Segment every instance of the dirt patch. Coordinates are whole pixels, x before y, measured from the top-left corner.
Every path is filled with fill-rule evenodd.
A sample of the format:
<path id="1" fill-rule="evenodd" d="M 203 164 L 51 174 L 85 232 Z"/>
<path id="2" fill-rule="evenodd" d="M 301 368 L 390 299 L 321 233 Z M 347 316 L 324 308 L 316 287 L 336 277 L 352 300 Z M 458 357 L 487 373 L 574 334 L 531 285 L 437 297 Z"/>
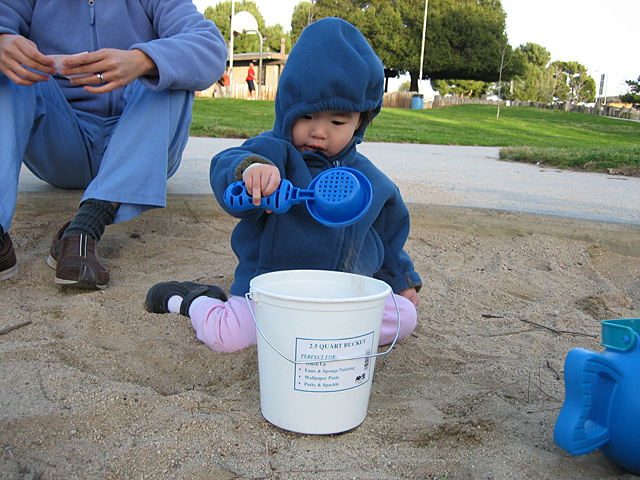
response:
<path id="1" fill-rule="evenodd" d="M 133 221 L 108 227 L 100 250 L 113 279 L 105 291 L 87 292 L 57 287 L 44 259 L 53 233 L 73 212 L 19 209 L 11 229 L 20 265 L 18 277 L 1 284 L 0 328 L 31 322 L 0 337 L 1 370 L 0 478 L 83 479 L 229 479 L 234 478 L 321 479 L 503 479 L 507 478 L 602 479 L 625 478 L 625 473 L 597 452 L 573 458 L 553 444 L 553 427 L 564 397 L 563 366 L 567 351 L 578 346 L 599 352 L 600 319 L 633 317 L 640 298 L 640 260 L 637 229 L 483 211 L 411 206 L 414 222 L 407 248 L 424 280 L 417 330 L 377 363 L 367 419 L 359 428 L 337 436 L 305 436 L 284 431 L 266 422 L 260 413 L 256 347 L 220 356 L 198 342 L 185 316 L 148 314 L 142 305 L 148 288 L 158 281 L 174 279 L 214 283 L 228 289 L 236 262 L 228 242 L 235 221 L 221 214 L 203 215 L 202 203 L 214 199 L 185 200 L 167 209 L 148 213 Z"/>

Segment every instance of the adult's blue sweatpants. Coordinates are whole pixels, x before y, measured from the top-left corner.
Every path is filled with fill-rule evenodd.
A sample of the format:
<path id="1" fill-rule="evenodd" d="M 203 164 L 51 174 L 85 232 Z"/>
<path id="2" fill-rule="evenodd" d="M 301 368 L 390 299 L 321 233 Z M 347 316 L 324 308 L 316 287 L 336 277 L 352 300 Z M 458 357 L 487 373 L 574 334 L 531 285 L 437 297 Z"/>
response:
<path id="1" fill-rule="evenodd" d="M 194 93 L 182 90 L 151 91 L 138 80 L 127 86 L 124 97 L 124 108 L 120 116 L 106 118 L 73 109 L 53 79 L 30 86 L 20 86 L 0 74 L 0 225 L 8 232 L 15 210 L 20 169 L 23 162 L 36 176 L 53 186 L 65 189 L 86 189 L 81 201 L 91 198 L 120 203 L 114 223 L 132 219 L 149 209 L 166 206 L 166 181 L 177 170 L 188 139 Z"/>

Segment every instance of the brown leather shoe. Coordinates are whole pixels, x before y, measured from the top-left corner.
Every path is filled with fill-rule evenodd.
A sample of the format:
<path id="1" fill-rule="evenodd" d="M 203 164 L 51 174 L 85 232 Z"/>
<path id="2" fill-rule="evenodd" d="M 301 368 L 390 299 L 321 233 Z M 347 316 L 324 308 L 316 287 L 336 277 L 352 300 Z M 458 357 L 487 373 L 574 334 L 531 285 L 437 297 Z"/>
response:
<path id="1" fill-rule="evenodd" d="M 100 262 L 98 254 L 98 242 L 83 234 L 74 234 L 61 238 L 69 223 L 67 223 L 56 232 L 51 245 L 47 264 L 56 270 L 55 284 L 90 289 L 105 289 L 109 282 L 109 272 Z"/>
<path id="2" fill-rule="evenodd" d="M 0 281 L 9 279 L 16 275 L 18 270 L 17 261 L 14 248 L 11 240 L 8 234 L 4 233 L 4 243 L 2 248 L 0 251 Z"/>

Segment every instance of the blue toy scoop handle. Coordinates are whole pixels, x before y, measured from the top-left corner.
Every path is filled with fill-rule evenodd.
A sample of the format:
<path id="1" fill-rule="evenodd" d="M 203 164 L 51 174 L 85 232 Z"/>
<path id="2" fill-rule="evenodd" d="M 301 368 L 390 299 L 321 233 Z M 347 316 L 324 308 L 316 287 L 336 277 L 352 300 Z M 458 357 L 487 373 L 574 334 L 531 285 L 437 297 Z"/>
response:
<path id="1" fill-rule="evenodd" d="M 253 205 L 253 199 L 248 193 L 245 185 L 243 181 L 238 181 L 229 185 L 225 191 L 223 197 L 225 203 L 231 210 L 238 211 L 244 211 L 259 208 L 272 211 L 276 213 L 283 213 L 289 210 L 292 205 L 304 202 L 307 198 L 313 198 L 313 191 L 300 189 L 292 185 L 290 181 L 282 179 L 280 184 L 276 191 L 270 195 L 262 198 L 259 206 Z"/>
<path id="2" fill-rule="evenodd" d="M 275 192 L 268 196 L 262 198 L 259 206 L 253 205 L 253 199 L 247 191 L 245 184 L 241 181 L 230 184 L 225 190 L 223 197 L 224 202 L 229 209 L 235 211 L 243 211 L 260 208 L 279 213 L 285 213 L 295 204 L 306 202 L 307 210 L 314 219 L 325 225 L 333 227 L 344 227 L 352 224 L 359 220 L 367 211 L 372 201 L 372 186 L 368 179 L 359 171 L 346 167 L 336 167 L 327 170 L 316 176 L 309 185 L 307 189 L 300 189 L 293 186 L 290 181 L 283 179 Z"/>
<path id="3" fill-rule="evenodd" d="M 565 401 L 557 419 L 554 430 L 554 440 L 557 445 L 572 455 L 581 455 L 592 451 L 607 443 L 610 439 L 609 422 L 610 409 L 614 388 L 621 377 L 619 369 L 606 357 L 586 349 L 576 348 L 569 352 L 565 361 Z"/>

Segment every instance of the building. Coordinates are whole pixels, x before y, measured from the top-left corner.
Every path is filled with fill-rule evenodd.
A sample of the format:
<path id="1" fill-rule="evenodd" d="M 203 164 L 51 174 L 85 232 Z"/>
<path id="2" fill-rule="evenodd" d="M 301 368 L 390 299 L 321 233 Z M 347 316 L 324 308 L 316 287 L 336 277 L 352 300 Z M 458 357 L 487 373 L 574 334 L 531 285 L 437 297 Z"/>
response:
<path id="1" fill-rule="evenodd" d="M 277 53 L 268 51 L 262 53 L 262 82 L 259 90 L 257 79 L 256 82 L 256 89 L 260 91 L 261 100 L 274 100 L 276 93 L 280 75 L 288 57 L 284 52 L 284 39 L 281 40 L 281 51 Z M 260 61 L 260 53 L 235 53 L 233 56 L 232 82 L 231 89 L 231 98 L 237 98 L 244 99 L 248 98 L 248 88 L 245 80 L 247 75 L 250 63 L 253 62 L 256 70 L 256 77 L 260 78 L 258 68 Z M 222 91 L 215 84 L 208 89 L 200 92 L 196 92 L 196 96 L 201 97 L 211 97 L 223 95 Z M 229 67 L 229 59 L 226 66 Z"/>

